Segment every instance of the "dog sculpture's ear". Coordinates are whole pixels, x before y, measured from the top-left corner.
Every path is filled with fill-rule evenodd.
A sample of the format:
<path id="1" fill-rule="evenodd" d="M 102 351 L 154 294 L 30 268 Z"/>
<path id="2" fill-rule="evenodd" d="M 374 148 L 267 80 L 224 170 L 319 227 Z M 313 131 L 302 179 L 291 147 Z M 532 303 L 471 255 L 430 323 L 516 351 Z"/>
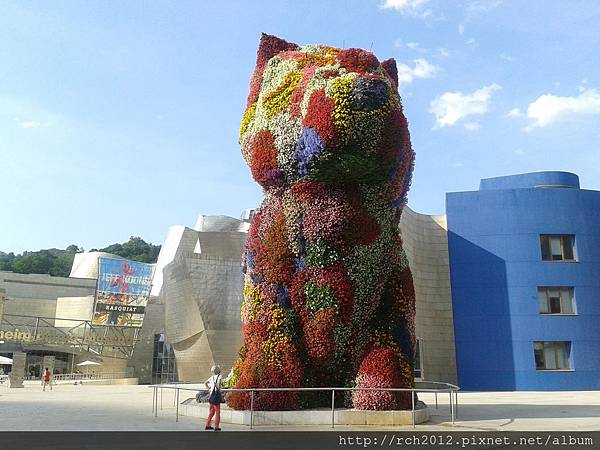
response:
<path id="1" fill-rule="evenodd" d="M 396 61 L 393 57 L 382 62 L 381 64 L 384 69 L 388 75 L 392 80 L 397 88 L 398 86 L 398 73 Z"/>
<path id="2" fill-rule="evenodd" d="M 298 44 L 290 43 L 278 37 L 262 33 L 261 36 L 257 53 L 257 68 L 260 66 L 264 66 L 268 60 L 282 51 L 295 50 L 298 48 Z"/>
<path id="3" fill-rule="evenodd" d="M 254 102 L 258 97 L 261 82 L 264 69 L 269 59 L 281 52 L 289 50 L 295 50 L 299 48 L 298 44 L 290 43 L 275 36 L 262 33 L 257 53 L 256 66 L 250 84 L 250 90 L 248 98 L 248 106 Z"/>

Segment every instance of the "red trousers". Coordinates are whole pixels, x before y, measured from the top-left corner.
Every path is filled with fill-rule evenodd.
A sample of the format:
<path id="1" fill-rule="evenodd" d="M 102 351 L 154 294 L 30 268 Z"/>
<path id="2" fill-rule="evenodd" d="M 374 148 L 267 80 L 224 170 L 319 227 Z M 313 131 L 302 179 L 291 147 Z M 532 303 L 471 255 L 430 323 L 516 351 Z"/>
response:
<path id="1" fill-rule="evenodd" d="M 212 420 L 214 415 L 215 425 L 215 429 L 219 428 L 220 420 L 220 404 L 209 404 L 209 413 L 206 424 L 207 427 L 210 426 Z"/>

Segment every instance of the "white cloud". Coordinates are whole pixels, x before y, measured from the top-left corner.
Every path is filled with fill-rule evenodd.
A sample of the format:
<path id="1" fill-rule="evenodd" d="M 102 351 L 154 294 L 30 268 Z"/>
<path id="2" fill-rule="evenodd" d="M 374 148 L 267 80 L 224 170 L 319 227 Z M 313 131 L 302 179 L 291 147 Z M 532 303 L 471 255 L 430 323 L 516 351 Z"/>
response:
<path id="1" fill-rule="evenodd" d="M 410 49 L 420 53 L 428 53 L 429 50 L 420 46 L 421 45 L 417 42 L 409 42 L 405 45 Z"/>
<path id="2" fill-rule="evenodd" d="M 458 31 L 460 35 L 464 35 L 465 29 L 464 25 L 463 24 L 459 24 L 458 29 Z"/>
<path id="3" fill-rule="evenodd" d="M 546 94 L 542 95 L 529 105 L 527 109 L 527 117 L 534 121 L 525 130 L 530 131 L 534 128 L 539 128 L 544 127 L 562 117 L 577 115 L 600 115 L 600 93 L 595 88 L 581 92 L 578 96 L 567 96 L 563 97 L 550 94 Z"/>
<path id="4" fill-rule="evenodd" d="M 525 156 L 526 154 L 526 152 L 521 148 L 517 148 L 514 152 L 515 155 L 520 156 Z"/>
<path id="5" fill-rule="evenodd" d="M 440 56 L 445 57 L 445 58 L 450 56 L 450 53 L 446 48 L 442 47 L 440 48 L 437 49 L 437 50 Z"/>
<path id="6" fill-rule="evenodd" d="M 42 125 L 40 122 L 36 121 L 23 121 L 18 124 L 23 128 L 27 129 L 34 128 L 38 128 L 42 126 Z"/>
<path id="7" fill-rule="evenodd" d="M 484 14 L 502 5 L 503 1 L 501 0 L 475 0 L 467 3 L 466 7 L 466 11 L 469 18 L 480 14 Z"/>
<path id="8" fill-rule="evenodd" d="M 501 59 L 506 61 L 509 62 L 514 62 L 516 59 L 513 57 L 509 55 L 502 53 L 500 56 Z"/>
<path id="9" fill-rule="evenodd" d="M 464 124 L 465 131 L 466 130 L 472 132 L 478 131 L 481 127 L 481 125 L 477 122 L 468 122 Z"/>
<path id="10" fill-rule="evenodd" d="M 440 128 L 454 125 L 460 120 L 470 116 L 485 114 L 488 110 L 493 92 L 501 88 L 498 84 L 494 83 L 468 94 L 464 94 L 460 92 L 447 92 L 435 99 L 431 101 L 429 112 L 435 115 L 436 119 L 436 127 Z"/>
<path id="11" fill-rule="evenodd" d="M 397 64 L 399 86 L 408 85 L 415 79 L 424 79 L 433 77 L 438 70 L 438 68 L 423 58 L 420 58 L 413 60 L 414 66 L 413 68 L 405 64 Z"/>
<path id="12" fill-rule="evenodd" d="M 523 115 L 522 111 L 518 108 L 512 108 L 506 115 L 506 117 L 515 118 L 523 117 Z"/>
<path id="13" fill-rule="evenodd" d="M 381 8 L 388 9 L 392 9 L 406 15 L 409 15 L 417 17 L 428 17 L 432 15 L 432 11 L 425 7 L 429 0 L 385 0 Z"/>

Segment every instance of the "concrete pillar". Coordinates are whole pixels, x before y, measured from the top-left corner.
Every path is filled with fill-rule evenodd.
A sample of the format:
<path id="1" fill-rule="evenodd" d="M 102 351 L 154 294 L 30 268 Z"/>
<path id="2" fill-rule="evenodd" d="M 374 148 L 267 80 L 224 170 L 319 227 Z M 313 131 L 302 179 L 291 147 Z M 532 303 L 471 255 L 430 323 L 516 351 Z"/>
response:
<path id="1" fill-rule="evenodd" d="M 10 371 L 9 376 L 9 384 L 10 388 L 23 388 L 23 381 L 25 373 L 26 355 L 24 352 L 14 352 L 12 356 L 13 361 L 11 373 Z"/>
<path id="2" fill-rule="evenodd" d="M 41 371 L 42 369 L 42 378 L 45 371 L 45 368 L 49 368 L 51 375 L 54 375 L 55 357 L 56 356 L 44 356 L 42 362 Z"/>
<path id="3" fill-rule="evenodd" d="M 0 324 L 2 320 L 2 318 L 4 305 L 5 295 L 5 289 L 1 288 L 0 289 Z"/>

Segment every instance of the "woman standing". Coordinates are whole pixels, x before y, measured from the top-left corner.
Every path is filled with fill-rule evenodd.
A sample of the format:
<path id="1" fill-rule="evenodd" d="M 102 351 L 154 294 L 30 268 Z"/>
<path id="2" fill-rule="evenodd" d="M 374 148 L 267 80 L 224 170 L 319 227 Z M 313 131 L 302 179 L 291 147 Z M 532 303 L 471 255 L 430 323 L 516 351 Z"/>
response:
<path id="1" fill-rule="evenodd" d="M 46 390 L 46 386 L 50 386 L 50 390 L 52 390 L 51 377 L 51 373 L 47 367 L 46 366 L 43 376 L 43 381 L 42 383 L 44 392 Z"/>
<path id="2" fill-rule="evenodd" d="M 215 423 L 214 431 L 222 431 L 219 427 L 220 421 L 220 405 L 222 401 L 222 395 L 221 391 L 222 387 L 221 369 L 217 364 L 211 368 L 212 375 L 205 383 L 206 389 L 210 390 L 208 399 L 209 403 L 209 413 L 206 424 L 205 430 L 212 430 L 211 422 L 214 415 Z"/>

